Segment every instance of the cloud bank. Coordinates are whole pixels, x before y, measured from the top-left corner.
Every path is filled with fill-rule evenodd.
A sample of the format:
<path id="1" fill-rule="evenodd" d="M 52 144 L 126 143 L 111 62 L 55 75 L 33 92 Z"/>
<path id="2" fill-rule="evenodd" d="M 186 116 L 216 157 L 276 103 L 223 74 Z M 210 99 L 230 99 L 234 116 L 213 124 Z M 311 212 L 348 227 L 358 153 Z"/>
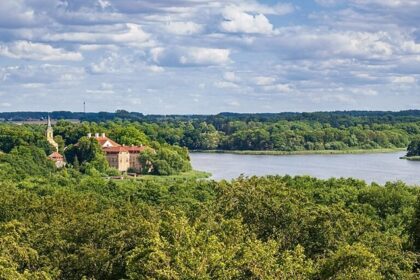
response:
<path id="1" fill-rule="evenodd" d="M 216 113 L 222 111 L 261 112 L 363 109 L 396 110 L 420 107 L 420 33 L 419 26 L 420 2 L 413 0 L 349 0 L 270 1 L 266 0 L 233 0 L 229 1 L 179 0 L 1 0 L 0 5 L 0 110 L 81 110 L 84 100 L 92 111 L 113 111 L 120 108 L 148 113 Z"/>

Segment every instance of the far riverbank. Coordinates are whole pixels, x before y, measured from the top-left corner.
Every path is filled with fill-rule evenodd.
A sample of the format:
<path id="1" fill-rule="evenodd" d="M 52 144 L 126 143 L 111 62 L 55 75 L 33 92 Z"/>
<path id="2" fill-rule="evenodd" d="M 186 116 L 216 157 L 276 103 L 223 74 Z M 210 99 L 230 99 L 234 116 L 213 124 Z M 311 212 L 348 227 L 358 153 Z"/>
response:
<path id="1" fill-rule="evenodd" d="M 225 154 L 250 155 L 276 155 L 280 156 L 301 155 L 322 155 L 345 154 L 367 154 L 386 153 L 390 153 L 401 152 L 406 150 L 406 148 L 391 148 L 389 149 L 359 149 L 337 150 L 315 150 L 293 151 L 284 151 L 266 150 L 268 151 L 262 150 L 257 151 L 251 150 L 191 150 L 190 153 L 202 153 Z"/>

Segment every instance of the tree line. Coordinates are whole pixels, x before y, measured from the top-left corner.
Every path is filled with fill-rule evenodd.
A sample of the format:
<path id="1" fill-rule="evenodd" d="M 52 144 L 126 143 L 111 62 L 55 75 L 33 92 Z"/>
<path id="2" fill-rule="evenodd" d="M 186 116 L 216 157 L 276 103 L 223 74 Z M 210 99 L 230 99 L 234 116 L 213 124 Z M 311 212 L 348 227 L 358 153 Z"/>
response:
<path id="1" fill-rule="evenodd" d="M 85 115 L 79 113 L 63 112 L 53 112 L 52 116 L 57 119 L 75 117 L 86 121 L 79 124 L 61 121 L 56 125 L 59 130 L 58 135 L 62 136 L 66 145 L 74 144 L 90 130 L 109 132 L 112 137 L 118 142 L 126 144 L 146 143 L 147 141 L 184 147 L 193 150 L 274 150 L 279 151 L 328 150 L 405 148 L 420 132 L 420 111 L 382 112 L 357 111 L 341 112 L 295 113 L 263 114 L 242 114 L 224 113 L 209 116 L 203 115 L 172 115 L 168 116 L 152 115 L 145 115 L 121 110 L 114 113 L 89 113 Z M 45 113 L 3 113 L 4 117 L 26 117 L 30 116 L 45 117 Z"/>
<path id="2" fill-rule="evenodd" d="M 118 110 L 115 112 L 75 112 L 65 111 L 43 112 L 0 112 L 0 119 L 11 121 L 45 120 L 49 114 L 53 119 L 68 119 L 86 121 L 107 121 L 117 119 L 136 121 L 149 121 L 153 122 L 168 121 L 210 121 L 219 119 L 223 119 L 247 121 L 278 121 L 282 120 L 293 121 L 309 121 L 332 122 L 337 123 L 351 119 L 361 119 L 371 121 L 381 122 L 408 121 L 419 120 L 420 116 L 420 110 L 388 111 L 343 111 L 321 112 L 301 113 L 293 112 L 271 113 L 231 113 L 227 112 L 214 115 L 147 115 L 137 112 L 129 112 L 125 110 Z"/>
<path id="3" fill-rule="evenodd" d="M 323 123 L 316 121 L 282 121 L 270 122 L 244 121 L 224 119 L 212 122 L 200 121 L 178 121 L 146 122 L 117 120 L 104 122 L 85 122 L 78 124 L 62 121 L 58 122 L 56 128 L 59 135 L 66 139 L 67 144 L 73 143 L 88 131 L 93 130 L 106 132 L 114 139 L 122 143 L 131 144 L 153 142 L 188 148 L 190 150 L 270 150 L 285 151 L 370 149 L 393 148 L 406 148 L 410 142 L 420 133 L 420 121 L 387 123 L 366 123 L 355 121 L 334 127 L 329 123 Z"/>

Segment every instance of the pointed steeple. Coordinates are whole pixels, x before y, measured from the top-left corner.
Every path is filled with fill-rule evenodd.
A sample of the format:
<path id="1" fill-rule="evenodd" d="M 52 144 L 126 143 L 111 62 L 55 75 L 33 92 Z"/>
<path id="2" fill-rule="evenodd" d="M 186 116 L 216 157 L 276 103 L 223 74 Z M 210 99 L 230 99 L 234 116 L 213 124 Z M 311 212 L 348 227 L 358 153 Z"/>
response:
<path id="1" fill-rule="evenodd" d="M 48 116 L 48 125 L 46 133 L 47 139 L 50 144 L 55 147 L 56 151 L 58 151 L 58 145 L 54 140 L 54 136 L 53 129 L 51 123 L 51 119 L 49 115 Z"/>

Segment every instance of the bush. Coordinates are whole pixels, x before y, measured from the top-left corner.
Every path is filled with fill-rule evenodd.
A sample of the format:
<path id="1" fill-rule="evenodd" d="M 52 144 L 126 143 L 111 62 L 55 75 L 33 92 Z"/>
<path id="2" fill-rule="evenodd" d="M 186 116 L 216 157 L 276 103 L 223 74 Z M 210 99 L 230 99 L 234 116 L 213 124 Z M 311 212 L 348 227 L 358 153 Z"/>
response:
<path id="1" fill-rule="evenodd" d="M 155 142 L 153 146 L 154 149 L 149 149 L 145 151 L 140 155 L 139 160 L 143 168 L 142 173 L 146 174 L 150 173 L 158 175 L 173 175 L 189 171 L 192 169 L 191 165 L 189 161 L 188 150 L 184 148 L 177 147 L 166 145 L 161 145 Z"/>
<path id="2" fill-rule="evenodd" d="M 416 139 L 418 140 L 413 140 L 409 145 L 407 151 L 407 157 L 409 157 L 420 156 L 420 139 Z"/>

